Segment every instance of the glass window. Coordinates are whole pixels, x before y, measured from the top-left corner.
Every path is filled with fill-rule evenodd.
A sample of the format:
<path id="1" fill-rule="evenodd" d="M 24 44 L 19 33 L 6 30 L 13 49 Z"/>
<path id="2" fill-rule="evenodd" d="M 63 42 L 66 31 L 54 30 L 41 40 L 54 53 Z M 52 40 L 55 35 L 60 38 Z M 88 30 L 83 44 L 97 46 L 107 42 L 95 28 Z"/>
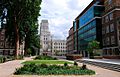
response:
<path id="1" fill-rule="evenodd" d="M 112 2 L 112 0 L 108 0 L 108 4 L 111 4 Z"/>
<path id="2" fill-rule="evenodd" d="M 110 31 L 113 32 L 114 30 L 114 24 L 112 24 L 114 23 L 110 24 Z"/>
<path id="3" fill-rule="evenodd" d="M 115 44 L 115 36 L 111 36 L 111 44 Z"/>
<path id="4" fill-rule="evenodd" d="M 113 13 L 110 13 L 109 16 L 110 20 L 114 19 L 113 18 Z"/>
<path id="5" fill-rule="evenodd" d="M 106 44 L 109 45 L 110 43 L 110 38 L 108 36 L 106 39 Z"/>
<path id="6" fill-rule="evenodd" d="M 109 20 L 108 16 L 105 17 L 105 22 L 108 22 Z"/>
<path id="7" fill-rule="evenodd" d="M 109 26 L 107 26 L 106 29 L 106 33 L 109 33 Z"/>
<path id="8" fill-rule="evenodd" d="M 105 34 L 105 28 L 103 26 L 102 30 L 102 34 Z"/>

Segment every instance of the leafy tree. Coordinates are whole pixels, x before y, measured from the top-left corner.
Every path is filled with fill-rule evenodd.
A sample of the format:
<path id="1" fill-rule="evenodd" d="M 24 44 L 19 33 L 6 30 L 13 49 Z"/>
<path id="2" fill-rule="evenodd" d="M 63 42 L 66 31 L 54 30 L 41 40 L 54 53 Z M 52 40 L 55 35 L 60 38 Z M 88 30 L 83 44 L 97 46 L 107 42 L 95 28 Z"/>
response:
<path id="1" fill-rule="evenodd" d="M 90 57 L 90 58 L 94 58 L 93 51 L 95 49 L 99 49 L 99 44 L 101 43 L 95 40 L 92 41 L 88 43 L 87 51 L 89 51 Z"/>
<path id="2" fill-rule="evenodd" d="M 15 52 L 16 58 L 17 58 L 19 54 L 18 55 L 19 49 L 19 45 L 23 40 L 23 38 L 28 39 L 27 41 L 25 39 L 26 44 L 30 44 L 26 42 L 31 40 L 32 39 L 29 39 L 32 36 L 29 36 L 33 34 L 33 38 L 37 33 L 37 27 L 38 29 L 37 20 L 38 16 L 41 16 L 39 15 L 40 5 L 42 0 L 2 0 L 0 3 L 0 5 L 2 5 L 4 10 L 5 7 L 7 10 L 7 14 L 6 21 L 7 19 L 6 23 L 7 21 L 6 30 L 6 35 L 8 39 L 9 37 L 10 42 L 12 42 L 15 46 L 15 50 L 16 54 Z M 28 48 L 26 45 L 25 48 L 27 47 Z M 1 11 L 0 13 L 1 15 Z M 26 38 L 25 36 L 26 34 Z"/>

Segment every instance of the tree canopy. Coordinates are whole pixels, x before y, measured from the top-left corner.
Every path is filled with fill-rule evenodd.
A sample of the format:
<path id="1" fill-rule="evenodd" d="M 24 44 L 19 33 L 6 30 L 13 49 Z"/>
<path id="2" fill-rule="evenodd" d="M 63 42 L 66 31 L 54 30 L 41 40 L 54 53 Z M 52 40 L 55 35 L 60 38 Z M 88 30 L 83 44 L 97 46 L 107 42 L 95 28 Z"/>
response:
<path id="1" fill-rule="evenodd" d="M 37 37 L 38 39 L 37 35 L 38 23 L 38 16 L 40 16 L 39 12 L 41 8 L 40 7 L 41 1 L 43 0 L 1 0 L 0 3 L 1 8 L 0 11 L 0 15 L 3 16 L 4 16 L 3 14 L 3 10 L 6 9 L 7 9 L 7 16 L 3 18 L 6 18 L 6 35 L 8 39 L 9 37 L 9 41 L 13 43 L 15 46 L 15 48 L 16 56 L 20 55 L 18 54 L 19 50 L 19 44 L 23 42 L 22 41 L 24 40 L 25 37 L 26 41 L 25 39 L 26 44 L 31 44 L 36 46 L 37 45 L 31 43 L 35 43 L 33 41 L 34 38 L 34 41 L 39 40 L 35 38 Z M 28 47 L 30 46 L 26 46 L 24 47 Z M 30 42 L 27 42 L 28 41 Z"/>

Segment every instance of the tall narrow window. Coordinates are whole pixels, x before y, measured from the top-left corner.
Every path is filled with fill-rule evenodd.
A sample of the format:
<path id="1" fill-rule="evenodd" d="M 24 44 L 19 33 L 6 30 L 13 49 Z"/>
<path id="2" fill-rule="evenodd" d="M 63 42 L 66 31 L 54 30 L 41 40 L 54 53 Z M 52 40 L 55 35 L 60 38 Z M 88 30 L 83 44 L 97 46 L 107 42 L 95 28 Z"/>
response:
<path id="1" fill-rule="evenodd" d="M 110 13 L 109 15 L 109 19 L 112 20 L 113 18 L 113 13 Z"/>
<path id="2" fill-rule="evenodd" d="M 107 45 L 111 44 L 110 43 L 110 38 L 108 37 L 107 36 L 106 41 Z"/>
<path id="3" fill-rule="evenodd" d="M 115 44 L 115 36 L 111 36 L 111 44 Z"/>
<path id="4" fill-rule="evenodd" d="M 105 18 L 105 22 L 108 22 L 109 21 L 109 17 L 107 15 Z"/>
<path id="5" fill-rule="evenodd" d="M 113 32 L 114 30 L 114 24 L 112 24 L 114 23 L 110 24 L 110 31 Z"/>
<path id="6" fill-rule="evenodd" d="M 109 24 L 106 28 L 106 33 L 109 33 Z"/>

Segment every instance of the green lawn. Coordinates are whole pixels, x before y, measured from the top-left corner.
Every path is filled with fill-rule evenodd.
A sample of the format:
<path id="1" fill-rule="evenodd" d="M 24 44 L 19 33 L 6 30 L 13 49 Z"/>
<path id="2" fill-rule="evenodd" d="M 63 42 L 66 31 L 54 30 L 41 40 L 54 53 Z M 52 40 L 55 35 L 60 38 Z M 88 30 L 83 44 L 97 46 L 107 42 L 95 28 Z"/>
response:
<path id="1" fill-rule="evenodd" d="M 32 63 L 39 64 L 64 64 L 65 63 L 72 64 L 74 63 L 65 61 L 57 60 L 31 60 L 33 61 L 27 61 L 22 63 L 24 64 L 28 64 Z"/>

